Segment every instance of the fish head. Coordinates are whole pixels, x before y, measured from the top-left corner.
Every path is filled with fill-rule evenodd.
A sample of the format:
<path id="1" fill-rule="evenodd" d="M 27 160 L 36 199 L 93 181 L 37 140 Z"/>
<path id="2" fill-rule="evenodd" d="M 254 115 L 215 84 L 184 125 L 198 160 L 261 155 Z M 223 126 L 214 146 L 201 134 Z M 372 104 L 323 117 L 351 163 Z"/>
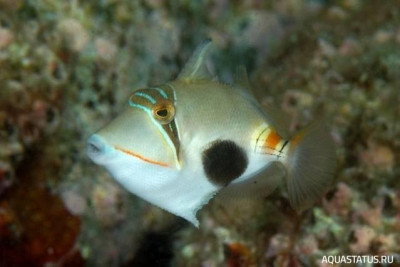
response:
<path id="1" fill-rule="evenodd" d="M 191 92 L 197 88 L 196 84 L 210 78 L 203 63 L 204 58 L 210 44 L 209 40 L 196 50 L 194 54 L 178 77 L 177 81 L 134 91 L 128 101 L 129 107 L 109 124 L 89 138 L 87 146 L 87 154 L 96 163 L 105 167 L 118 182 L 129 191 L 149 202 L 185 219 L 198 226 L 196 213 L 215 194 L 219 187 L 205 179 L 201 163 L 201 148 L 207 140 L 199 137 L 205 136 L 209 127 L 199 128 L 202 121 L 197 112 L 193 112 L 197 106 L 206 104 L 208 98 L 194 97 Z"/>
<path id="2" fill-rule="evenodd" d="M 118 182 L 129 191 L 149 202 L 183 218 L 198 226 L 196 215 L 197 210 L 203 206 L 212 196 L 217 189 L 214 185 L 203 179 L 196 179 L 199 175 L 198 166 L 185 161 L 181 146 L 181 139 L 179 127 L 179 114 L 185 111 L 177 109 L 176 93 L 174 87 L 168 83 L 164 85 L 142 89 L 133 92 L 128 101 L 129 107 L 102 129 L 90 137 L 87 144 L 87 154 L 94 162 L 105 167 Z"/>
<path id="3" fill-rule="evenodd" d="M 175 117 L 175 106 L 174 93 L 170 87 L 154 87 L 135 91 L 129 98 L 129 107 L 109 124 L 89 138 L 87 146 L 87 154 L 97 164 L 102 165 L 112 174 L 115 179 L 132 192 L 139 195 L 151 188 L 161 187 L 172 182 L 180 168 L 179 149 L 180 145 L 179 134 Z"/>

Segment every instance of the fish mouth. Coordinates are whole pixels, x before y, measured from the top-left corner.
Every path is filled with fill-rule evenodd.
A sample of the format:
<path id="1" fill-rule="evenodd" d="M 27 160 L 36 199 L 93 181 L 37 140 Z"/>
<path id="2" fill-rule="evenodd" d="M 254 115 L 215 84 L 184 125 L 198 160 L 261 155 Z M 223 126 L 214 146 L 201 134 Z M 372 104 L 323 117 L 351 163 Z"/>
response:
<path id="1" fill-rule="evenodd" d="M 86 152 L 90 159 L 91 158 L 95 163 L 100 163 L 98 164 L 104 163 L 104 162 L 109 156 L 113 150 L 104 139 L 100 136 L 96 134 L 94 134 L 88 139 L 86 148 Z"/>

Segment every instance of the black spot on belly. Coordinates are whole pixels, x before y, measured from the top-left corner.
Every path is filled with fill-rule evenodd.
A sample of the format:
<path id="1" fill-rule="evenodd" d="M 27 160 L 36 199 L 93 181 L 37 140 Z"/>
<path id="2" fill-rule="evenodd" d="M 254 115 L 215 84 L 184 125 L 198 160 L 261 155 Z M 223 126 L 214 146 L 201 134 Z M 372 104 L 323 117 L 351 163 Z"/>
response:
<path id="1" fill-rule="evenodd" d="M 210 145 L 210 147 L 203 151 L 202 156 L 202 161 L 204 170 L 209 180 L 215 184 L 222 186 L 226 186 L 233 180 L 241 176 L 247 168 L 248 162 L 247 156 L 244 150 L 240 147 L 234 142 L 229 140 L 217 140 Z"/>

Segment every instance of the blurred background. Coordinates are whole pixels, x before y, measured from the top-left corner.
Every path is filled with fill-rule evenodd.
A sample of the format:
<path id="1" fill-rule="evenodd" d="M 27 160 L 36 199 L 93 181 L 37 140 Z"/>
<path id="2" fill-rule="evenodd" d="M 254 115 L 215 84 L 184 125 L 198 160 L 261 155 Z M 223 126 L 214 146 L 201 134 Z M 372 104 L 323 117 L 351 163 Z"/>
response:
<path id="1" fill-rule="evenodd" d="M 400 40 L 400 1 L 346 0 L 283 0 L 279 1 L 177 0 L 173 1 L 157 0 L 140 1 L 118 0 L 85 1 L 42 0 L 0 0 L 0 266 L 311 266 L 326 266 L 320 261 L 324 255 L 400 255 Z M 202 227 L 197 229 L 182 220 L 147 203 L 131 194 L 114 182 L 103 168 L 94 165 L 85 154 L 85 141 L 89 135 L 104 125 L 126 107 L 129 94 L 136 89 L 173 80 L 196 46 L 207 37 L 213 38 L 214 48 L 208 61 L 211 70 L 223 80 L 230 83 L 237 65 L 245 65 L 259 101 L 264 105 L 274 105 L 288 116 L 292 133 L 324 113 L 336 144 L 338 164 L 335 181 L 330 190 L 313 208 L 300 215 L 290 210 L 285 190 L 278 190 L 268 198 L 256 201 L 248 200 L 226 207 L 214 199 L 198 215 Z"/>

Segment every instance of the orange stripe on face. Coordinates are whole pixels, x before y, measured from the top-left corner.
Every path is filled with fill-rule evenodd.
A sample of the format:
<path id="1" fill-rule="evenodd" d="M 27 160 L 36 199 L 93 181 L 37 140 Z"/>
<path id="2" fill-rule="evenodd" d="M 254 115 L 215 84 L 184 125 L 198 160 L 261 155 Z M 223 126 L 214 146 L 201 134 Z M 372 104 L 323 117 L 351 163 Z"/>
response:
<path id="1" fill-rule="evenodd" d="M 114 146 L 114 148 L 122 152 L 131 156 L 133 156 L 142 160 L 149 163 L 158 165 L 163 167 L 167 167 L 170 166 L 166 163 L 154 161 L 146 158 L 129 150 L 116 146 Z"/>
<path id="2" fill-rule="evenodd" d="M 276 148 L 277 144 L 281 141 L 281 137 L 273 130 L 272 129 L 268 136 L 264 144 L 267 148 L 274 149 Z"/>

